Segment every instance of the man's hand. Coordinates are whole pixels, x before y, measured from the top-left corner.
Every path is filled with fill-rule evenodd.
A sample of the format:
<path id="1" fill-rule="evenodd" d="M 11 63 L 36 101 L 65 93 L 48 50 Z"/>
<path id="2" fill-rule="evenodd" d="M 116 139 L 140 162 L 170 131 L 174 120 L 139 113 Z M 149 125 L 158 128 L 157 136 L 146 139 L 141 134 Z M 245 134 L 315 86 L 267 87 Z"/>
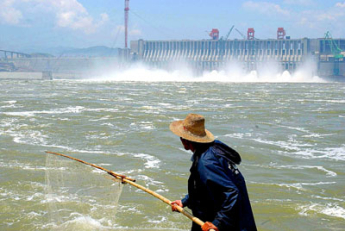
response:
<path id="1" fill-rule="evenodd" d="M 202 229 L 202 231 L 207 231 L 212 230 L 219 231 L 217 227 L 212 224 L 214 223 L 209 222 L 205 222 L 203 226 L 201 227 Z"/>
<path id="2" fill-rule="evenodd" d="M 183 207 L 183 205 L 181 201 L 182 200 L 176 200 L 172 202 L 171 203 L 173 213 L 174 211 L 177 212 L 178 212 L 178 211 L 176 207 L 176 205 L 182 207 Z"/>

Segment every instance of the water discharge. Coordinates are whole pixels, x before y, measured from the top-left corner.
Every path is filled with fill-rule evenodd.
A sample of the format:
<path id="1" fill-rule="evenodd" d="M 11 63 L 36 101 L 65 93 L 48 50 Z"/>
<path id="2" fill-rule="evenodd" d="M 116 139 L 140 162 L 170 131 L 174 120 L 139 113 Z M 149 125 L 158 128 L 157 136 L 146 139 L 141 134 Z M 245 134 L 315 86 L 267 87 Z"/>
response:
<path id="1" fill-rule="evenodd" d="M 293 73 L 290 73 L 286 70 L 281 70 L 277 63 L 273 62 L 264 62 L 255 70 L 248 73 L 238 63 L 234 62 L 229 63 L 223 70 L 204 71 L 203 73 L 196 74 L 187 66 L 183 64 L 174 65 L 175 68 L 167 70 L 156 68 L 151 68 L 146 65 L 139 63 L 132 65 L 132 67 L 122 71 L 110 70 L 105 72 L 104 69 L 98 73 L 104 73 L 93 76 L 91 79 L 95 81 L 129 81 L 152 82 L 240 82 L 253 82 L 251 83 L 259 82 L 276 83 L 325 83 L 327 81 L 313 74 L 316 73 L 315 64 L 308 60 Z"/>

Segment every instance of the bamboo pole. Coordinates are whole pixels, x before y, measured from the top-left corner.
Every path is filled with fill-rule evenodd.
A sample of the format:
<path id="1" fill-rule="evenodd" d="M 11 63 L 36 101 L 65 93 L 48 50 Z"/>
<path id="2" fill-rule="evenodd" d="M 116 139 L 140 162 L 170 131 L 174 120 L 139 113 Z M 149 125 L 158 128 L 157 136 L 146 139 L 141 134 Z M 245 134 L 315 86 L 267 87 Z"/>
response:
<path id="1" fill-rule="evenodd" d="M 153 196 L 159 199 L 165 203 L 171 206 L 171 202 L 170 200 L 155 192 L 143 186 L 136 183 L 135 184 L 135 179 L 130 178 L 123 175 L 117 174 L 112 171 L 106 169 L 102 167 L 87 162 L 79 159 L 75 158 L 62 154 L 54 152 L 46 151 L 46 153 L 60 156 L 74 160 L 79 162 L 96 168 L 104 171 L 116 178 L 121 180 L 123 183 L 127 183 L 139 189 L 144 191 Z M 181 207 L 177 205 L 174 205 L 177 210 L 184 215 L 197 224 L 203 226 L 204 224 L 205 223 L 198 218 L 194 216 L 187 211 Z M 214 231 L 212 228 L 210 231 Z"/>
<path id="2" fill-rule="evenodd" d="M 130 178 L 123 175 L 114 173 L 114 172 L 104 168 L 91 163 L 89 163 L 85 161 L 69 156 L 62 154 L 54 152 L 46 151 L 46 153 L 51 154 L 57 155 L 60 156 L 74 160 L 82 163 L 96 168 L 104 171 L 116 178 L 119 179 L 126 179 L 130 181 L 135 181 L 135 179 Z"/>

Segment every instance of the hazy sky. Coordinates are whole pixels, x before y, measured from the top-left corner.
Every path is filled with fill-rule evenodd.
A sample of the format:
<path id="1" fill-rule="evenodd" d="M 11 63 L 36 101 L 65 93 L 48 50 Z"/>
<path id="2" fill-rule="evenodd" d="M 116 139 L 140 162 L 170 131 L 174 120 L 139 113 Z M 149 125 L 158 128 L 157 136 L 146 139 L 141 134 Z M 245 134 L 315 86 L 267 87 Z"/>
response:
<path id="1" fill-rule="evenodd" d="M 277 27 L 284 27 L 287 33 L 292 38 L 300 38 L 304 37 L 315 38 L 323 37 L 326 31 L 331 31 L 333 37 L 340 37 L 345 38 L 345 0 L 250 0 L 159 0 L 131 0 L 129 18 L 129 40 L 141 38 L 151 40 L 180 39 L 208 39 L 207 32 L 214 28 L 219 28 L 221 36 L 225 36 L 233 24 L 244 35 L 249 27 L 255 28 L 255 37 L 260 39 L 271 38 L 276 38 Z M 54 47 L 76 47 L 80 48 L 101 45 L 112 47 L 124 47 L 124 0 L 0 0 L 0 49 L 4 49 L 20 51 L 31 49 L 37 50 Z M 234 29 L 231 34 L 229 39 L 242 38 Z"/>

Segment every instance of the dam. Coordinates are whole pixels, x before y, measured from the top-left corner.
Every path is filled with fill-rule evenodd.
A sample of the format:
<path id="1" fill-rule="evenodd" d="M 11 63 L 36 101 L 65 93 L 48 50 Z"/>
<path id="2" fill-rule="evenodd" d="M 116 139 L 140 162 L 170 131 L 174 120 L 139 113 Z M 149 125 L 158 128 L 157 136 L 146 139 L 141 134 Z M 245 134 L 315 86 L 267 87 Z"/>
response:
<path id="1" fill-rule="evenodd" d="M 120 71 L 130 68 L 133 63 L 140 62 L 150 67 L 169 70 L 175 70 L 181 68 L 188 68 L 198 75 L 204 71 L 225 70 L 233 64 L 244 72 L 256 71 L 259 75 L 267 69 L 279 72 L 288 71 L 292 74 L 300 70 L 310 69 L 312 76 L 317 76 L 327 79 L 345 82 L 345 38 L 333 39 L 328 34 L 323 38 L 308 38 L 292 39 L 288 36 L 279 36 L 275 39 L 256 39 L 249 28 L 247 36 L 242 39 L 229 39 L 212 35 L 211 39 L 193 40 L 146 40 L 142 39 L 130 41 L 130 48 L 123 49 L 119 48 L 115 55 L 109 56 L 104 55 L 90 56 L 43 56 L 0 50 L 4 55 L 0 60 L 0 72 L 6 72 L 2 78 L 19 77 L 14 72 L 28 73 L 35 72 L 41 72 L 42 78 L 75 78 L 90 77 L 111 71 Z M 312 68 L 306 68 L 306 63 L 311 64 Z"/>
<path id="2" fill-rule="evenodd" d="M 139 40 L 131 41 L 131 54 L 133 59 L 142 61 L 144 63 L 157 68 L 168 68 L 173 63 L 184 63 L 193 69 L 203 71 L 222 70 L 232 62 L 238 63 L 244 70 L 248 71 L 257 70 L 268 63 L 275 63 L 282 71 L 287 70 L 292 73 L 302 65 L 309 60 L 313 61 L 316 65 L 316 74 L 323 77 L 336 79 L 345 80 L 345 51 L 345 39 L 331 39 L 327 38 L 313 39 L 308 38 L 294 39 L 286 38 L 284 39 L 240 39 L 230 40 L 226 39 L 192 40 Z"/>

